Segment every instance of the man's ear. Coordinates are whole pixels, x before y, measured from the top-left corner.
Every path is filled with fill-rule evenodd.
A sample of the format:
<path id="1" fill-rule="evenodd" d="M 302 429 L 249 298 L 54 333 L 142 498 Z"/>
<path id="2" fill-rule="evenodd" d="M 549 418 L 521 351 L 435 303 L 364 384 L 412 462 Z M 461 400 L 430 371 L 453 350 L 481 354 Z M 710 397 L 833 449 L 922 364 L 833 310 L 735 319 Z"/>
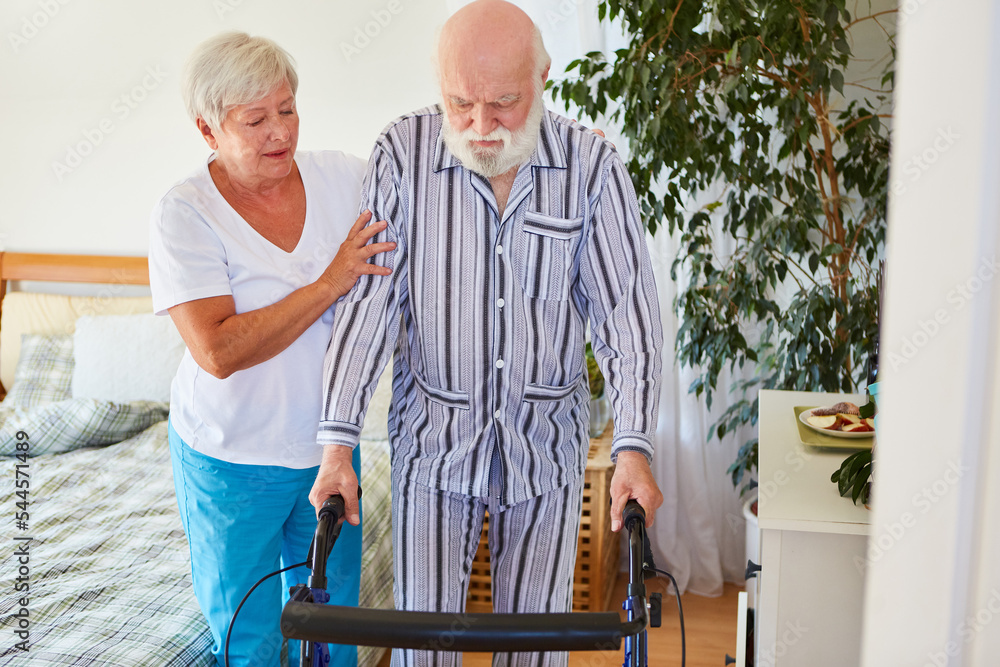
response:
<path id="1" fill-rule="evenodd" d="M 548 76 L 550 69 L 551 64 L 547 65 L 541 75 L 543 87 L 547 81 Z"/>
<path id="2" fill-rule="evenodd" d="M 199 117 L 195 120 L 199 130 L 209 147 L 213 150 L 217 150 L 218 146 L 218 142 L 212 129 L 203 118 Z"/>

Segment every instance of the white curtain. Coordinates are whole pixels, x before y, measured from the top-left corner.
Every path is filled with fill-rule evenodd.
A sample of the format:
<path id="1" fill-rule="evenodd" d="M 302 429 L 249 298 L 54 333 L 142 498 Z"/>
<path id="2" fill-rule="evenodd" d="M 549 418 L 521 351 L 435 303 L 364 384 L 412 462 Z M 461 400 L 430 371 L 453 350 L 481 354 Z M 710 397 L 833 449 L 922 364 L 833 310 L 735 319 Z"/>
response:
<path id="1" fill-rule="evenodd" d="M 664 352 L 662 386 L 653 470 L 665 500 L 657 514 L 651 537 L 658 566 L 671 572 L 681 589 L 704 595 L 721 595 L 723 581 L 742 582 L 746 563 L 744 554 L 745 530 L 741 501 L 726 472 L 741 443 L 753 435 L 753 429 L 747 428 L 722 442 L 708 438 L 712 424 L 725 409 L 733 379 L 728 373 L 721 376 L 711 412 L 706 409 L 704 398 L 697 398 L 686 390 L 697 375 L 691 368 L 681 369 L 674 359 L 674 347 L 679 324 L 673 305 L 679 285 L 670 278 L 670 266 L 677 252 L 677 238 L 662 229 L 649 242 L 657 282 L 664 333 Z"/>
<path id="2" fill-rule="evenodd" d="M 721 443 L 716 439 L 708 440 L 709 427 L 725 408 L 733 378 L 723 376 L 710 413 L 703 402 L 686 391 L 696 375 L 691 369 L 680 369 L 674 360 L 674 346 L 679 323 L 672 306 L 679 287 L 670 277 L 670 268 L 677 251 L 678 239 L 660 228 L 655 238 L 649 236 L 649 246 L 656 275 L 665 336 L 662 387 L 653 471 L 665 499 L 657 514 L 651 535 L 656 566 L 672 573 L 681 589 L 704 595 L 720 595 L 724 581 L 743 583 L 745 526 L 741 501 L 725 471 L 735 457 L 740 444 L 754 434 L 750 428 Z M 512 0 L 527 12 L 539 27 L 552 60 L 550 79 L 561 79 L 569 62 L 591 51 L 603 51 L 611 60 L 615 50 L 628 44 L 619 25 L 603 25 L 598 21 L 597 0 Z M 599 120 L 597 124 L 627 159 L 628 146 L 612 123 Z M 469 0 L 447 0 L 449 13 L 467 4 Z M 550 98 L 546 105 L 555 108 Z"/>

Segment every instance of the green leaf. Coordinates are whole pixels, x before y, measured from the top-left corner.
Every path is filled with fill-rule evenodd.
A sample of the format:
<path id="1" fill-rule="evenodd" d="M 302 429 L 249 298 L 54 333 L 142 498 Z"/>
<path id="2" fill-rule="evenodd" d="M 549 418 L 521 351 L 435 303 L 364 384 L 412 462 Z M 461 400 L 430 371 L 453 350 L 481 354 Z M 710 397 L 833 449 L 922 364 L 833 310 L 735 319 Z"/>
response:
<path id="1" fill-rule="evenodd" d="M 870 468 L 866 466 L 860 472 L 857 476 L 854 483 L 852 493 L 852 503 L 857 504 L 863 493 L 870 483 Z M 865 503 L 868 499 L 866 492 L 864 496 Z"/>
<path id="2" fill-rule="evenodd" d="M 847 495 L 851 486 L 851 476 L 847 474 L 842 465 L 838 479 L 838 493 L 843 497 Z"/>
<path id="3" fill-rule="evenodd" d="M 736 61 L 737 53 L 739 46 L 739 42 L 734 42 L 731 48 L 727 53 L 725 58 L 724 63 L 729 66 L 733 66 Z"/>
<path id="4" fill-rule="evenodd" d="M 844 82 L 843 73 L 839 70 L 834 69 L 830 71 L 830 80 L 831 86 L 841 94 L 843 94 L 843 90 Z"/>
<path id="5" fill-rule="evenodd" d="M 870 452 L 857 452 L 851 459 L 851 462 L 846 473 L 850 479 L 854 479 L 859 473 L 859 471 L 871 461 L 871 457 Z"/>
<path id="6" fill-rule="evenodd" d="M 826 258 L 832 255 L 843 253 L 844 249 L 840 244 L 836 243 L 831 243 L 824 247 L 821 253 L 821 258 Z"/>
<path id="7" fill-rule="evenodd" d="M 839 12 L 835 3 L 831 3 L 826 7 L 826 11 L 824 15 L 824 21 L 828 29 L 832 29 L 833 27 L 838 25 Z"/>

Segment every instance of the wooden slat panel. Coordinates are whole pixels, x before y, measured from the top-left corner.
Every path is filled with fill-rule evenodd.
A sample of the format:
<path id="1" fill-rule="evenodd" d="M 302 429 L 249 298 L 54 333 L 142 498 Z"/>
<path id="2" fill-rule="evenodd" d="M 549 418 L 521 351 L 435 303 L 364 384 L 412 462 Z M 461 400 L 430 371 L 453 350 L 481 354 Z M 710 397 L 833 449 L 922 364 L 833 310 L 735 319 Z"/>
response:
<path id="1" fill-rule="evenodd" d="M 600 439 L 592 439 L 586 468 L 577 557 L 574 572 L 573 611 L 594 611 L 602 609 L 609 603 L 617 573 L 619 548 L 618 535 L 612 533 L 610 527 L 610 502 L 609 485 L 615 467 L 609 462 L 613 428 L 609 425 Z M 474 558 L 467 602 L 467 611 L 491 611 L 492 603 L 489 570 L 489 552 L 487 544 L 488 518 L 487 512 L 479 547 Z"/>

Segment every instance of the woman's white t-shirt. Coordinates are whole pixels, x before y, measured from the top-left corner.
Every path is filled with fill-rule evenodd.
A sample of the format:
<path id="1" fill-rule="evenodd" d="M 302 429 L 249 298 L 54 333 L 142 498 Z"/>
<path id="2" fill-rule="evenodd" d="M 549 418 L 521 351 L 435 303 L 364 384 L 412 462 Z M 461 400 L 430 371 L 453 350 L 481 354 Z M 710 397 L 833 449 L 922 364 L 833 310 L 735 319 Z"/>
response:
<path id="1" fill-rule="evenodd" d="M 316 281 L 336 254 L 357 217 L 365 162 L 337 151 L 297 152 L 295 156 L 306 195 L 306 216 L 301 238 L 292 252 L 286 252 L 261 236 L 222 197 L 209 174 L 208 163 L 169 190 L 152 212 L 149 260 L 154 312 L 161 316 L 178 303 L 231 294 L 238 314 L 276 303 L 297 289 Z M 334 307 L 329 309 L 290 346 L 269 360 L 220 380 L 202 369 L 186 351 L 171 387 L 170 419 L 180 438 L 198 452 L 233 463 L 305 468 L 320 464 L 322 449 L 316 442 L 317 425 L 321 416 L 323 358 L 330 341 Z"/>

